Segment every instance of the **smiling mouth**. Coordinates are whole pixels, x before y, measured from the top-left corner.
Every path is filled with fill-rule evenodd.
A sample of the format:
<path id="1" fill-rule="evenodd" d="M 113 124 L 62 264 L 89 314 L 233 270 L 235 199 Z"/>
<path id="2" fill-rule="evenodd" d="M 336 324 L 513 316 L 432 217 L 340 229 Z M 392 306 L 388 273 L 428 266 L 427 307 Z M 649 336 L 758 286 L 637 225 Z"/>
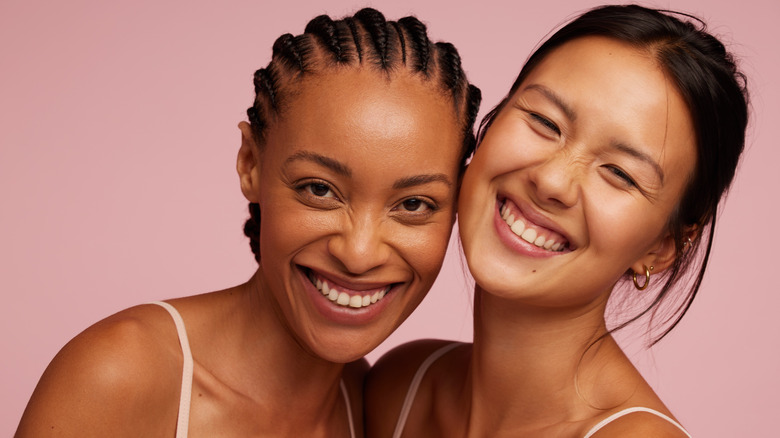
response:
<path id="1" fill-rule="evenodd" d="M 561 235 L 551 230 L 537 226 L 524 217 L 518 208 L 507 199 L 499 202 L 500 207 L 499 211 L 502 219 L 509 227 L 512 232 L 527 242 L 532 244 L 540 248 L 554 252 L 563 252 L 568 246 L 568 241 Z"/>
<path id="2" fill-rule="evenodd" d="M 383 299 L 395 284 L 390 284 L 383 287 L 365 290 L 353 290 L 320 277 L 312 269 L 304 268 L 308 279 L 328 300 L 340 306 L 358 309 L 372 305 Z"/>

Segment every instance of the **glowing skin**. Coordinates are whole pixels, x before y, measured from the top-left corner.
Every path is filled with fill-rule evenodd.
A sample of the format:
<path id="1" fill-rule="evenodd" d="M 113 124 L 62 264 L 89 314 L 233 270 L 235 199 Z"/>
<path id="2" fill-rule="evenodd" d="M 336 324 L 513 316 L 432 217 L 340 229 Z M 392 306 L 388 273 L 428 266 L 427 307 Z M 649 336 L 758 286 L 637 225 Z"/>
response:
<path id="1" fill-rule="evenodd" d="M 618 279 L 630 269 L 643 273 L 643 263 L 661 272 L 673 259 L 674 248 L 665 226 L 695 165 L 695 142 L 691 119 L 682 98 L 649 55 L 617 41 L 592 36 L 569 42 L 546 57 L 522 84 L 494 120 L 465 175 L 460 200 L 459 225 L 466 257 L 477 283 L 491 294 L 507 298 L 521 298 L 525 303 L 542 308 L 560 308 L 582 305 L 607 296 Z M 522 219 L 523 229 L 513 223 Z"/>
<path id="2" fill-rule="evenodd" d="M 262 146 L 253 146 L 248 125 L 242 125 L 245 145 L 253 151 L 243 166 L 239 158 L 243 194 L 251 201 L 259 203 L 261 211 L 261 263 L 257 286 L 268 299 L 285 331 L 313 355 L 339 363 L 359 358 L 377 346 L 411 313 L 431 286 L 441 266 L 453 223 L 461 139 L 452 101 L 426 83 L 403 72 L 395 73 L 391 80 L 366 68 L 308 78 L 285 105 L 277 122 L 271 124 Z"/>

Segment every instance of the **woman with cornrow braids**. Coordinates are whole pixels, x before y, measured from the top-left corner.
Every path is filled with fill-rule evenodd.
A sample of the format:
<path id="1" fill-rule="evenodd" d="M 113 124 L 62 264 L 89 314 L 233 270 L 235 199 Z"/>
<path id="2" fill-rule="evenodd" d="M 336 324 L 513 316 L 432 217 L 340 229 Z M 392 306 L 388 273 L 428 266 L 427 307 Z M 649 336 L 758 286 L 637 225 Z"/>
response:
<path id="1" fill-rule="evenodd" d="M 324 15 L 311 20 L 302 35 L 281 35 L 274 44 L 271 62 L 254 74 L 255 100 L 247 112 L 248 122 L 239 123 L 241 138 L 237 164 L 241 192 L 249 202 L 250 217 L 244 228 L 259 267 L 247 283 L 217 292 L 143 305 L 125 310 L 90 327 L 65 346 L 44 372 L 22 419 L 16 436 L 136 436 L 203 437 L 222 436 L 363 437 L 362 390 L 367 363 L 363 358 L 404 321 L 426 295 L 441 267 L 455 216 L 457 191 L 465 164 L 475 145 L 473 126 L 480 100 L 479 90 L 468 83 L 453 45 L 429 41 L 424 24 L 410 16 L 391 23 L 374 9 L 364 9 L 337 22 Z"/>

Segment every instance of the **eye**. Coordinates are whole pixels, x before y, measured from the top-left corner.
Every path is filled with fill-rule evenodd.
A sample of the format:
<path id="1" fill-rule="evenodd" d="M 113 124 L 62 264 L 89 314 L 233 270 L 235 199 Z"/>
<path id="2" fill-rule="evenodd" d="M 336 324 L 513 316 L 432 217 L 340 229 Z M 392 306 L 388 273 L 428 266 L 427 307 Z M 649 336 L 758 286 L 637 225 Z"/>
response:
<path id="1" fill-rule="evenodd" d="M 335 198 L 335 195 L 332 191 L 329 185 L 321 182 L 315 182 L 306 184 L 302 187 L 309 193 L 315 196 L 320 197 Z"/>
<path id="2" fill-rule="evenodd" d="M 613 165 L 606 165 L 605 167 L 608 171 L 619 179 L 629 187 L 637 187 L 636 183 L 628 174 L 618 167 Z"/>
<path id="3" fill-rule="evenodd" d="M 536 113 L 530 113 L 530 117 L 537 123 L 541 125 L 546 129 L 553 132 L 557 135 L 561 134 L 559 127 L 554 123 L 548 119 Z"/>
<path id="4" fill-rule="evenodd" d="M 435 209 L 434 207 L 426 202 L 419 198 L 411 198 L 403 201 L 400 206 L 403 210 L 411 212 L 422 212 Z"/>
<path id="5" fill-rule="evenodd" d="M 294 190 L 296 191 L 300 200 L 304 203 L 313 207 L 320 208 L 334 208 L 340 200 L 336 190 L 330 183 L 320 180 L 309 180 L 299 182 L 293 185 Z"/>

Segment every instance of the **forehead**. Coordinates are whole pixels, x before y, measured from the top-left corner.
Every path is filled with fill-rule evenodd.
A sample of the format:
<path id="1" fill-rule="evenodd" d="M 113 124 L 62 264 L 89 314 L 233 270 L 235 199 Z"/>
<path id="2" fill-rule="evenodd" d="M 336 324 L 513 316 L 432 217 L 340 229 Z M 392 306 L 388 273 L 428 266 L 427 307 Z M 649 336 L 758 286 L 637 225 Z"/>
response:
<path id="1" fill-rule="evenodd" d="M 454 105 L 447 94 L 443 93 L 434 79 L 427 80 L 403 71 L 387 73 L 364 68 L 334 68 L 306 76 L 290 83 L 282 112 L 268 128 L 266 147 L 276 143 L 283 144 L 285 154 L 292 154 L 301 149 L 324 148 L 332 156 L 344 157 L 347 162 L 353 152 L 372 153 L 384 158 L 389 154 L 403 154 L 417 159 L 435 161 L 459 156 L 462 139 L 461 129 L 455 114 Z"/>

